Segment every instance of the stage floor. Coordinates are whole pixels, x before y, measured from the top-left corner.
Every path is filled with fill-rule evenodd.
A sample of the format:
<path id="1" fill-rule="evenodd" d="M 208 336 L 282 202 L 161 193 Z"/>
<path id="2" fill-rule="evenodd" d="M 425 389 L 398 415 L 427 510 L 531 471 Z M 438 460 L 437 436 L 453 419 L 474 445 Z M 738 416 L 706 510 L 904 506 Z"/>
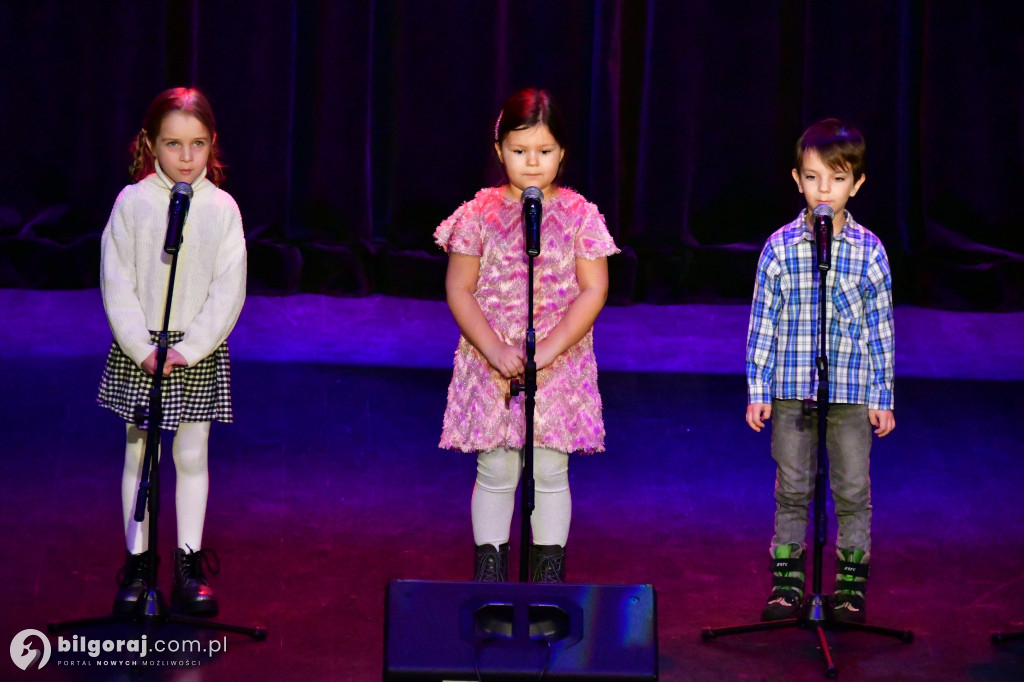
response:
<path id="1" fill-rule="evenodd" d="M 244 361 L 301 362 L 351 366 L 380 366 L 450 369 L 458 330 L 444 302 L 414 300 L 375 295 L 362 298 L 338 298 L 305 294 L 288 297 L 249 297 L 230 340 L 233 358 Z M 640 305 L 604 308 L 595 327 L 595 346 L 601 371 L 637 371 L 743 375 L 749 306 L 699 304 L 671 306 Z M 961 313 L 902 306 L 895 309 L 897 378 L 922 378 L 1024 380 L 1024 313 Z M 111 341 L 98 290 L 46 291 L 0 289 L 0 307 L 7 322 L 0 331 L 0 357 L 105 355 Z"/>
<path id="2" fill-rule="evenodd" d="M 117 657 L 55 652 L 44 670 L 24 674 L 0 656 L 0 679 L 378 680 L 382 671 L 386 584 L 393 579 L 461 581 L 472 577 L 469 498 L 474 476 L 473 458 L 436 448 L 457 331 L 444 303 L 387 298 L 343 299 L 306 296 L 249 299 L 231 341 L 236 423 L 212 428 L 211 490 L 204 544 L 218 552 L 222 571 L 210 579 L 221 600 L 221 622 L 267 627 L 267 641 L 179 626 L 159 627 L 148 639 L 220 641 L 226 650 L 214 656 L 155 656 L 163 665 L 129 671 L 99 664 Z M 814 634 L 799 629 L 739 635 L 702 643 L 700 629 L 754 622 L 769 588 L 768 554 L 773 508 L 769 435 L 745 427 L 743 366 L 747 306 L 637 306 L 604 310 L 595 331 L 608 436 L 606 454 L 573 458 L 570 470 L 575 511 L 567 564 L 570 581 L 589 584 L 652 584 L 656 589 L 661 680 L 818 680 L 824 673 Z M 1024 534 L 1017 497 L 1024 475 L 1024 421 L 1019 418 L 1024 375 L 1024 314 L 967 314 L 897 308 L 897 429 L 872 451 L 874 567 L 868 595 L 871 623 L 915 632 L 911 645 L 866 633 L 829 633 L 841 680 L 1024 680 L 1024 641 L 993 647 L 990 632 L 1024 629 Z M 53 292 L 0 290 L 0 352 L 5 390 L 0 395 L 0 528 L 8 555 L 0 568 L 0 642 L 10 642 L 20 630 L 108 612 L 122 555 L 119 489 L 124 427 L 93 401 L 110 338 L 97 291 Z M 160 532 L 161 590 L 170 596 L 170 556 L 174 536 L 173 467 L 165 461 Z M 139 637 L 131 625 L 65 632 L 98 640 Z M 824 586 L 831 588 L 832 548 L 828 545 Z"/>

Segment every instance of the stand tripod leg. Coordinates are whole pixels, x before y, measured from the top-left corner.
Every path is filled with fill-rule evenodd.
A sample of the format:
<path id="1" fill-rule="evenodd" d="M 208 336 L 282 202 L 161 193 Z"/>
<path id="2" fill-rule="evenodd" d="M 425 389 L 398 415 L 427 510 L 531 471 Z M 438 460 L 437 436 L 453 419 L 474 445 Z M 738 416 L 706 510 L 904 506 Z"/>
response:
<path id="1" fill-rule="evenodd" d="M 819 646 L 826 666 L 825 676 L 829 679 L 834 679 L 838 674 L 838 670 L 832 658 L 830 647 L 825 636 L 824 628 L 820 622 L 814 625 L 819 642 Z"/>
<path id="2" fill-rule="evenodd" d="M 222 623 L 200 618 L 170 613 L 159 590 L 150 590 L 141 596 L 133 613 L 129 615 L 113 615 L 58 622 L 52 622 L 47 625 L 47 631 L 51 634 L 71 630 L 123 623 L 134 624 L 143 628 L 148 632 L 155 626 L 171 623 L 188 625 L 200 628 L 244 634 L 257 641 L 266 640 L 266 629 L 258 626 L 248 627 Z"/>
<path id="3" fill-rule="evenodd" d="M 993 644 L 998 645 L 1013 641 L 1024 640 L 1024 631 L 1019 632 L 999 633 L 993 633 L 991 636 L 991 640 Z"/>
<path id="4" fill-rule="evenodd" d="M 834 629 L 839 630 L 848 630 L 881 635 L 891 637 L 899 640 L 905 643 L 911 643 L 914 639 L 913 631 L 888 628 L 860 623 L 852 623 L 840 621 L 834 621 Z"/>
<path id="5" fill-rule="evenodd" d="M 262 641 L 266 639 L 266 629 L 258 626 L 248 627 L 209 621 L 193 617 L 174 615 L 170 615 L 158 624 L 172 623 L 188 625 L 199 628 L 230 632 L 247 635 L 255 641 Z M 102 616 L 76 620 L 48 623 L 46 632 L 53 634 L 70 630 L 77 630 L 121 623 L 131 623 L 143 626 L 148 630 L 158 623 L 143 622 L 141 623 L 130 617 L 124 616 Z"/>
<path id="6" fill-rule="evenodd" d="M 718 628 L 704 628 L 701 633 L 702 639 L 708 641 L 717 637 L 744 633 L 796 627 L 800 625 L 799 619 L 794 618 L 780 620 L 761 622 L 738 626 L 734 626 Z"/>
<path id="7" fill-rule="evenodd" d="M 258 626 L 248 627 L 209 621 L 199 618 L 171 614 L 158 624 L 173 623 L 193 626 L 199 628 L 230 632 L 247 635 L 255 641 L 262 641 L 266 639 L 266 629 Z M 140 623 L 131 617 L 123 616 L 102 616 L 76 620 L 48 623 L 46 632 L 53 634 L 70 630 L 76 630 L 115 624 L 120 623 L 132 623 L 146 627 L 156 624 L 144 622 Z"/>
<path id="8" fill-rule="evenodd" d="M 266 639 L 266 629 L 258 626 L 248 627 L 209 621 L 204 619 L 195 617 L 172 614 L 168 618 L 168 622 L 182 624 L 191 625 L 200 628 L 205 628 L 248 635 L 253 639 L 257 641 L 262 641 Z"/>

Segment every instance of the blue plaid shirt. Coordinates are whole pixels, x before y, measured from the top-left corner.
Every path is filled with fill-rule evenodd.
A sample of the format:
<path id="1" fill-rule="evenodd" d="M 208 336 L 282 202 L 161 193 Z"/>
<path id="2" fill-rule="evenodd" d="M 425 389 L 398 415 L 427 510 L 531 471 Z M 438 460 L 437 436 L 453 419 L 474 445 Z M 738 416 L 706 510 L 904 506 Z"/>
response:
<path id="1" fill-rule="evenodd" d="M 805 222 L 806 208 L 797 219 L 773 233 L 760 254 L 747 339 L 746 370 L 749 403 L 771 403 L 773 399 L 794 399 L 815 398 L 818 384 L 815 360 L 818 354 L 819 271 L 816 266 L 813 234 Z M 890 270 L 883 244 L 872 232 L 860 225 L 846 211 L 844 228 L 832 239 L 831 266 L 825 283 L 831 295 L 825 306 L 829 327 L 826 340 L 830 372 L 830 403 L 865 404 L 871 409 L 893 409 L 894 335 Z"/>

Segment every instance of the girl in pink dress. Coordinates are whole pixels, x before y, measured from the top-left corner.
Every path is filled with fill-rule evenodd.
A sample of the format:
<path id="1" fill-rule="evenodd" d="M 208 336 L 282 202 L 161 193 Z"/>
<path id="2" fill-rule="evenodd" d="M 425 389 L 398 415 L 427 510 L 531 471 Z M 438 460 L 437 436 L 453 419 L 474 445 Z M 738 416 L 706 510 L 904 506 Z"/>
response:
<path id="1" fill-rule="evenodd" d="M 572 513 L 567 469 L 570 452 L 603 452 L 605 435 L 591 328 L 606 300 L 608 288 L 607 257 L 618 251 L 597 208 L 573 190 L 557 185 L 565 150 L 565 132 L 560 114 L 547 91 L 528 89 L 513 94 L 505 103 L 495 130 L 495 150 L 508 178 L 507 185 L 482 189 L 435 230 L 434 239 L 449 255 L 446 286 L 448 304 L 461 331 L 439 447 L 477 453 L 477 475 L 471 506 L 475 546 L 475 580 L 493 582 L 507 580 L 510 528 L 521 469 L 525 432 L 524 395 L 509 396 L 509 380 L 524 374 L 528 272 L 521 213 L 523 189 L 533 186 L 544 192 L 539 256 L 534 258 L 534 325 L 536 332 L 537 386 L 534 431 L 535 509 L 532 515 L 531 576 L 532 582 L 565 582 L 565 547 Z"/>

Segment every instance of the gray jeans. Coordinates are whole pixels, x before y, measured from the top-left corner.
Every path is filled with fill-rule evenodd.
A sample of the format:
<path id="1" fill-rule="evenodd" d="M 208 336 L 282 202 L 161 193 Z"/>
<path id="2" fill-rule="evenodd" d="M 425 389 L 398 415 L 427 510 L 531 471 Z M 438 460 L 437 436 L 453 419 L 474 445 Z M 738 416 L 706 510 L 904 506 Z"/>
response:
<path id="1" fill-rule="evenodd" d="M 831 404 L 827 418 L 826 447 L 829 459 L 829 475 L 838 527 L 836 547 L 846 549 L 855 548 L 870 551 L 871 498 L 870 493 L 869 462 L 872 436 L 866 405 Z M 777 462 L 775 535 L 772 541 L 772 550 L 779 545 L 791 543 L 804 546 L 806 537 L 810 504 L 813 497 L 817 463 L 818 421 L 816 407 L 805 415 L 803 402 L 798 400 L 777 400 L 772 402 L 772 457 Z"/>

